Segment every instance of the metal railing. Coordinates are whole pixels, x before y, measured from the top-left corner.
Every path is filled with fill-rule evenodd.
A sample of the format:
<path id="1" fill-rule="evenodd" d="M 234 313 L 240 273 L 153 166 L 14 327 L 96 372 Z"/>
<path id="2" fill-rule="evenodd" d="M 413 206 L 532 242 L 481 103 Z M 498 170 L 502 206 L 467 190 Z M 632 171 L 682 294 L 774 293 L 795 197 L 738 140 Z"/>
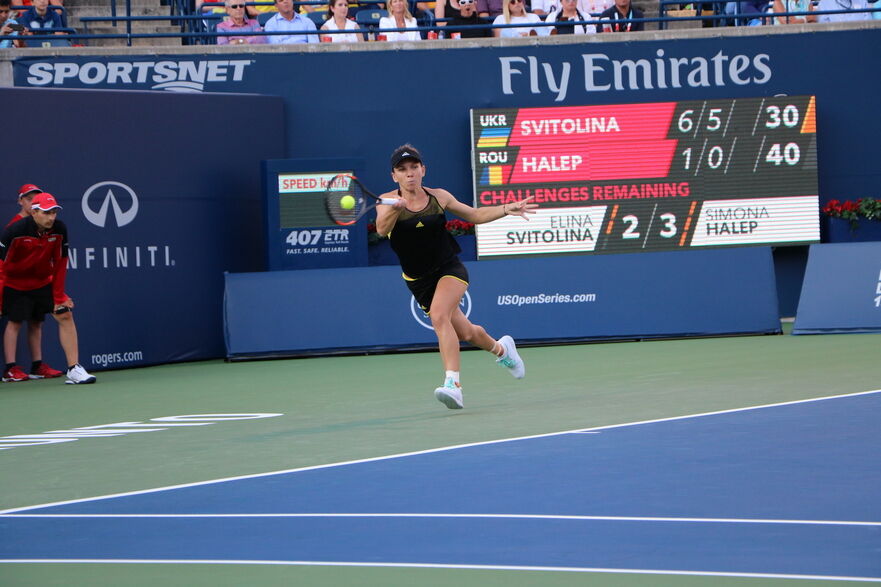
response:
<path id="1" fill-rule="evenodd" d="M 326 36 L 338 34 L 373 34 L 381 32 L 427 32 L 522 28 L 538 29 L 559 26 L 560 22 L 540 22 L 494 25 L 490 23 L 475 25 L 455 25 L 437 26 L 448 19 L 439 19 L 431 25 L 403 28 L 381 28 L 371 25 L 363 26 L 356 30 L 336 31 L 250 31 L 220 32 L 205 30 L 198 30 L 164 33 L 137 33 L 132 31 L 132 24 L 138 22 L 200 23 L 206 20 L 220 20 L 226 16 L 219 13 L 191 14 L 174 14 L 167 16 L 131 16 L 131 0 L 125 0 L 127 16 L 114 15 L 116 0 L 111 0 L 111 17 L 80 17 L 85 33 L 78 33 L 73 29 L 60 29 L 71 34 L 64 37 L 71 40 L 125 39 L 130 47 L 132 40 L 150 38 L 160 39 L 179 38 L 187 41 L 202 42 L 224 36 L 236 36 L 315 35 Z M 669 17 L 665 15 L 636 19 L 618 19 L 615 23 L 659 23 L 659 28 L 664 28 L 667 23 L 689 21 L 726 21 L 732 18 L 731 14 L 696 15 Z M 763 18 L 812 15 L 816 16 L 841 14 L 881 12 L 881 7 L 858 10 L 837 10 L 802 12 L 762 13 L 756 17 Z M 116 34 L 88 34 L 88 23 L 109 22 L 114 26 L 121 22 L 125 24 L 125 32 Z M 577 26 L 593 26 L 609 24 L 608 20 L 592 18 L 584 21 L 564 21 L 566 27 Z M 661 0 L 661 11 L 667 6 L 684 4 L 671 0 Z M 27 36 L 34 40 L 58 38 L 51 34 Z M 22 40 L 22 36 L 0 36 L 0 40 Z M 297 4 L 324 4 L 319 1 L 305 1 Z M 268 4 L 264 2 L 250 2 L 251 5 Z M 56 33 L 59 29 L 51 29 Z"/>

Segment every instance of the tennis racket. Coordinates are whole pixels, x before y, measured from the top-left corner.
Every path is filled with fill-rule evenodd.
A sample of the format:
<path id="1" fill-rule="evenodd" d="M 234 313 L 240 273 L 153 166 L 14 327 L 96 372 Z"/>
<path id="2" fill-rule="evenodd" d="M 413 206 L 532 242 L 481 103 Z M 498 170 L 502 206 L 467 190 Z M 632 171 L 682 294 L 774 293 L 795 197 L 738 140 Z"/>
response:
<path id="1" fill-rule="evenodd" d="M 398 198 L 380 198 L 365 187 L 355 176 L 348 174 L 338 174 L 329 181 L 325 196 L 325 205 L 328 214 L 336 224 L 345 226 L 354 224 L 367 213 L 379 205 L 392 205 L 398 202 Z"/>

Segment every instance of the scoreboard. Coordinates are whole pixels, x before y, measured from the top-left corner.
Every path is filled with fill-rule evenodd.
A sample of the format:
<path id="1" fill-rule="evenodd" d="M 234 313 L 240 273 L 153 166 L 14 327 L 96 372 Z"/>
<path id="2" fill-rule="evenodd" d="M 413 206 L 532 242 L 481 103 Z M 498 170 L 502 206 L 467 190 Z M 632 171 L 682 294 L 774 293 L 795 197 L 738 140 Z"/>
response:
<path id="1" fill-rule="evenodd" d="M 475 207 L 498 205 L 531 196 L 540 206 L 528 222 L 513 216 L 477 226 L 478 258 L 543 254 L 588 253 L 618 253 L 726 246 L 809 243 L 819 241 L 819 220 L 815 96 L 786 96 L 777 97 L 595 106 L 471 110 L 471 120 Z"/>

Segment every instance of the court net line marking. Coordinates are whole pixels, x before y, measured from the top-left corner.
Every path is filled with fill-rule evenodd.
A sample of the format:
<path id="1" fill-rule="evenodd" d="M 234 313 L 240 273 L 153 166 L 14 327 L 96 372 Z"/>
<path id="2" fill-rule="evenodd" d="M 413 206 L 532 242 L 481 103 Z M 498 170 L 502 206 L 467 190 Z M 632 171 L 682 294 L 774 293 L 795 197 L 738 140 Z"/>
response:
<path id="1" fill-rule="evenodd" d="M 733 524 L 825 525 L 881 527 L 881 522 L 867 521 L 814 520 L 782 519 L 724 518 L 633 516 L 570 515 L 558 514 L 493 514 L 471 513 L 345 513 L 332 512 L 322 513 L 312 512 L 308 513 L 220 513 L 180 514 L 0 514 L 0 518 L 11 519 L 21 518 L 34 519 L 44 518 L 49 519 L 216 519 L 237 518 L 242 519 L 253 518 L 257 519 L 274 518 L 443 518 L 523 520 L 598 521 L 643 522 Z"/>
<path id="2" fill-rule="evenodd" d="M 392 562 L 382 563 L 371 561 L 367 562 L 345 561 L 295 561 L 273 560 L 213 560 L 165 559 L 159 560 L 139 559 L 0 559 L 0 563 L 76 563 L 99 564 L 202 564 L 225 565 L 276 565 L 299 566 L 360 567 L 429 568 L 448 569 L 539 571 L 658 575 L 675 575 L 789 579 L 810 580 L 831 580 L 865 582 L 881 582 L 881 577 L 838 576 L 765 573 L 731 572 L 653 569 L 641 569 L 590 567 L 573 567 L 494 565 L 451 564 L 407 563 Z"/>
<path id="3" fill-rule="evenodd" d="M 442 452 L 474 447 L 572 434 L 615 429 L 641 425 L 670 422 L 694 418 L 723 415 L 769 408 L 789 406 L 838 399 L 843 399 L 881 393 L 881 389 L 828 396 L 708 412 L 633 422 L 608 425 L 510 438 L 476 442 L 404 453 L 310 466 L 196 482 L 77 499 L 0 510 L 0 514 L 6 514 L 50 507 L 132 496 L 220 483 L 338 467 Z"/>

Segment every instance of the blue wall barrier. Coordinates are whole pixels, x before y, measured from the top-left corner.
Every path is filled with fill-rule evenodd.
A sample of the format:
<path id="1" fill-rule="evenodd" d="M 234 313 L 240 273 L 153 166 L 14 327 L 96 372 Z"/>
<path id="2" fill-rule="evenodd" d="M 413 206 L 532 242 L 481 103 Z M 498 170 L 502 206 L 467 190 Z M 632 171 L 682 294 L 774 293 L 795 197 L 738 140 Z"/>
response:
<path id="1" fill-rule="evenodd" d="M 770 248 L 754 248 L 618 255 L 592 257 L 582 256 L 467 262 L 472 284 L 463 302 L 463 311 L 497 338 L 507 332 L 520 341 L 536 342 L 600 339 L 637 339 L 658 337 L 780 332 Z M 437 344 L 428 319 L 415 305 L 396 266 L 365 268 L 323 269 L 227 275 L 224 310 L 228 356 L 233 358 L 305 354 L 316 352 L 421 348 Z"/>
<path id="2" fill-rule="evenodd" d="M 872 55 L 881 43 L 881 28 L 829 32 L 819 27 L 812 33 L 749 32 L 723 38 L 612 39 L 602 36 L 514 46 L 426 43 L 413 50 L 310 47 L 307 52 L 257 52 L 245 54 L 45 57 L 24 55 L 13 61 L 14 84 L 21 87 L 168 91 L 168 95 L 71 93 L 61 100 L 48 91 L 6 90 L 11 111 L 54 113 L 28 153 L 52 144 L 51 160 L 23 157 L 7 176 L 7 190 L 34 181 L 61 198 L 79 259 L 71 277 L 86 366 L 126 366 L 222 356 L 220 313 L 221 272 L 263 270 L 259 161 L 264 159 L 364 157 L 363 180 L 377 192 L 391 187 L 387 158 L 393 148 L 408 140 L 423 149 L 428 166 L 427 185 L 445 186 L 465 202 L 472 199 L 468 116 L 469 108 L 529 107 L 806 94 L 817 95 L 819 176 L 821 200 L 877 196 L 881 189 L 874 148 L 881 129 L 877 98 L 881 93 L 881 76 L 871 75 L 854 56 Z M 106 188 L 85 198 L 88 189 L 109 180 L 130 187 L 141 203 L 136 220 L 125 226 L 95 227 L 76 204 L 87 200 L 96 212 L 107 198 Z M 10 118 L 9 136 L 34 137 L 32 117 Z M 230 93 L 248 92 L 282 96 L 271 98 L 172 94 L 180 91 Z M 389 88 L 400 87 L 402 70 L 407 72 L 407 87 L 416 88 L 407 99 L 389 99 Z M 124 213 L 132 197 L 111 187 Z M 127 267 L 117 268 L 118 246 L 126 246 Z M 254 236 L 234 245 L 228 236 L 247 231 Z M 162 309 L 143 320 L 144 307 Z M 812 47 L 810 59 L 803 58 L 807 42 Z M 16 210 L 10 193 L 9 216 Z M 136 327 L 125 323 L 134 314 Z"/>
<path id="3" fill-rule="evenodd" d="M 793 334 L 850 333 L 881 332 L 881 242 L 811 245 Z"/>
<path id="4" fill-rule="evenodd" d="M 282 100 L 266 96 L 178 94 L 154 92 L 129 93 L 61 90 L 1 89 L 0 96 L 8 111 L 22 114 L 7 117 L 3 130 L 16 153 L 3 171 L 7 219 L 17 212 L 16 189 L 24 183 L 34 183 L 56 196 L 63 209 L 59 215 L 69 228 L 71 253 L 66 291 L 75 299 L 81 363 L 88 368 L 114 368 L 223 356 L 222 313 L 223 271 L 262 271 L 264 255 L 260 229 L 262 207 L 260 161 L 283 153 Z M 43 340 L 44 356 L 54 366 L 65 364 L 51 317 Z M 19 361 L 27 365 L 27 344 L 19 344 Z"/>

